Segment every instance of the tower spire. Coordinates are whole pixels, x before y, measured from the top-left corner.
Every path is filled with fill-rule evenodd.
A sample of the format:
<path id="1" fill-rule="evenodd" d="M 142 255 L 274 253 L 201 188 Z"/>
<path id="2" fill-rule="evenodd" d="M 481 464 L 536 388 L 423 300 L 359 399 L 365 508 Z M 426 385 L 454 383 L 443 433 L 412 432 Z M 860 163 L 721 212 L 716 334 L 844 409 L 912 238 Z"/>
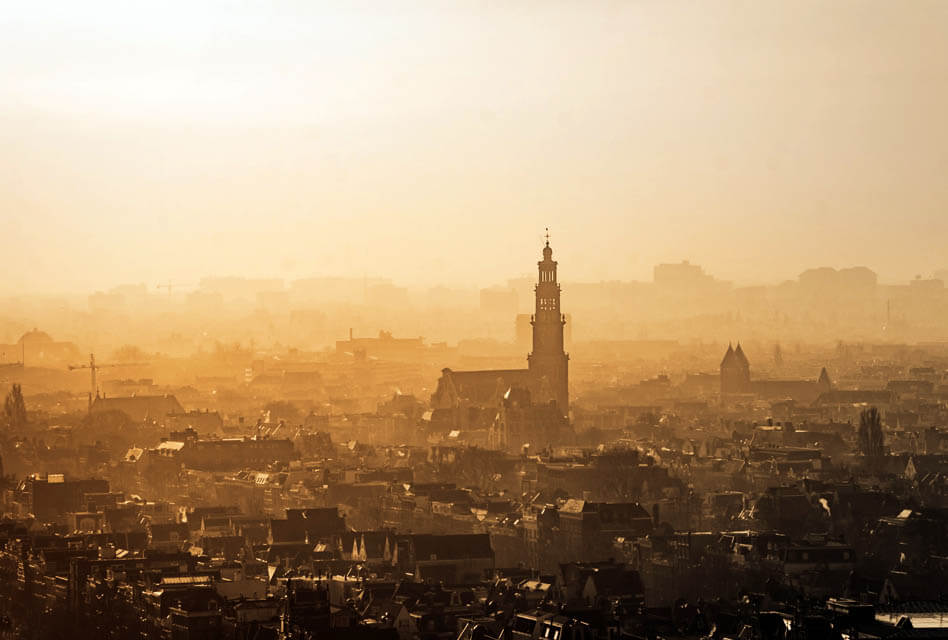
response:
<path id="1" fill-rule="evenodd" d="M 557 280 L 557 262 L 552 259 L 553 251 L 549 244 L 549 231 L 547 227 L 545 235 L 545 245 L 542 251 L 542 260 L 538 262 L 538 280 L 535 288 L 536 304 L 535 312 L 531 318 L 533 329 L 533 349 L 528 358 L 529 369 L 537 379 L 546 378 L 555 398 L 558 408 L 564 415 L 568 413 L 568 356 L 564 350 L 564 327 L 566 320 L 560 309 L 560 286 Z"/>

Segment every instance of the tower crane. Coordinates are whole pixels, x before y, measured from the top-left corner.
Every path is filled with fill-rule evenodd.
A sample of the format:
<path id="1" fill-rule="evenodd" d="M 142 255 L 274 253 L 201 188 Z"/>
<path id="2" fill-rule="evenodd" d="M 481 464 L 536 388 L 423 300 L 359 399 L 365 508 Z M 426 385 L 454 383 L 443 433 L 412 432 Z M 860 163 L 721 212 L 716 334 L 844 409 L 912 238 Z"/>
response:
<path id="1" fill-rule="evenodd" d="M 174 283 L 170 281 L 165 283 L 156 285 L 158 289 L 166 289 L 170 299 L 172 293 L 175 288 L 184 287 L 189 287 L 195 285 L 188 283 Z"/>
<path id="2" fill-rule="evenodd" d="M 90 379 L 91 383 L 88 403 L 90 412 L 94 398 L 98 397 L 97 376 L 96 371 L 102 368 L 107 368 L 129 366 L 139 366 L 149 363 L 141 362 L 119 363 L 97 364 L 95 358 L 94 353 L 90 353 L 88 364 L 69 365 L 68 370 L 86 369 L 90 369 Z"/>

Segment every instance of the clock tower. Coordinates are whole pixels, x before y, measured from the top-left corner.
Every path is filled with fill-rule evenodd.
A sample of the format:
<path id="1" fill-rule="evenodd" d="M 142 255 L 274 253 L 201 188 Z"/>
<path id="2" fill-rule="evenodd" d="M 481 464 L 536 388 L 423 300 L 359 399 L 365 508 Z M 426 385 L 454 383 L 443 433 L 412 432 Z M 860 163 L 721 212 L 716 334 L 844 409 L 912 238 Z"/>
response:
<path id="1" fill-rule="evenodd" d="M 552 251 L 548 232 L 542 254 L 544 259 L 538 262 L 538 280 L 535 290 L 535 311 L 531 318 L 533 333 L 532 351 L 528 356 L 529 370 L 540 387 L 545 382 L 552 393 L 559 411 L 564 415 L 568 415 L 569 405 L 568 382 L 568 356 L 564 350 L 564 328 L 566 320 L 560 309 L 560 286 L 557 281 L 557 262 L 552 259 Z"/>

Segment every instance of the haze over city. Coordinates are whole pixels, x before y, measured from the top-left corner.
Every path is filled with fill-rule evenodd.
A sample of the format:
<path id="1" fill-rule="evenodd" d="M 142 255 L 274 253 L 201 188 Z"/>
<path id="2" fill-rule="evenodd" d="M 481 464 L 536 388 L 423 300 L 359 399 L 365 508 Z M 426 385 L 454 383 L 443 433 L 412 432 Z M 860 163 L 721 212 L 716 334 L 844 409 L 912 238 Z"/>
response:
<path id="1" fill-rule="evenodd" d="M 891 284 L 946 268 L 941 239 L 948 230 L 948 123 L 948 45 L 944 2 L 914 2 L 910 12 L 891 2 L 806 2 L 638 2 L 490 4 L 413 2 L 381 10 L 372 3 L 283 3 L 278 6 L 174 3 L 142 8 L 124 3 L 13 3 L 5 14 L 0 80 L 0 206 L 6 223 L 0 246 L 9 273 L 0 286 L 5 293 L 84 293 L 128 282 L 190 282 L 202 276 L 385 276 L 405 286 L 461 283 L 483 287 L 525 274 L 519 249 L 549 226 L 574 280 L 647 280 L 654 264 L 689 258 L 720 278 L 747 284 L 792 279 L 807 267 L 867 265 Z"/>
<path id="2" fill-rule="evenodd" d="M 0 15 L 0 640 L 948 640 L 948 117 L 948 2 L 861 0 L 337 0 L 106 2 L 7 2 Z"/>

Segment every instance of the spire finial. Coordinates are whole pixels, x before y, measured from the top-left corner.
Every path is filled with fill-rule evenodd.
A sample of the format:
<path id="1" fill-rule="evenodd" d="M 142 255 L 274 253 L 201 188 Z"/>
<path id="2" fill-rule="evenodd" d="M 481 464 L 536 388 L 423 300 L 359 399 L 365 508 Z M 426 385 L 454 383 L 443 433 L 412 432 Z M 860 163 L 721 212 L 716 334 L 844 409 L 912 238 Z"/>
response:
<path id="1" fill-rule="evenodd" d="M 549 248 L 549 240 L 550 236 L 549 233 L 549 229 L 547 226 L 545 229 L 545 241 L 546 241 L 545 245 Z"/>

